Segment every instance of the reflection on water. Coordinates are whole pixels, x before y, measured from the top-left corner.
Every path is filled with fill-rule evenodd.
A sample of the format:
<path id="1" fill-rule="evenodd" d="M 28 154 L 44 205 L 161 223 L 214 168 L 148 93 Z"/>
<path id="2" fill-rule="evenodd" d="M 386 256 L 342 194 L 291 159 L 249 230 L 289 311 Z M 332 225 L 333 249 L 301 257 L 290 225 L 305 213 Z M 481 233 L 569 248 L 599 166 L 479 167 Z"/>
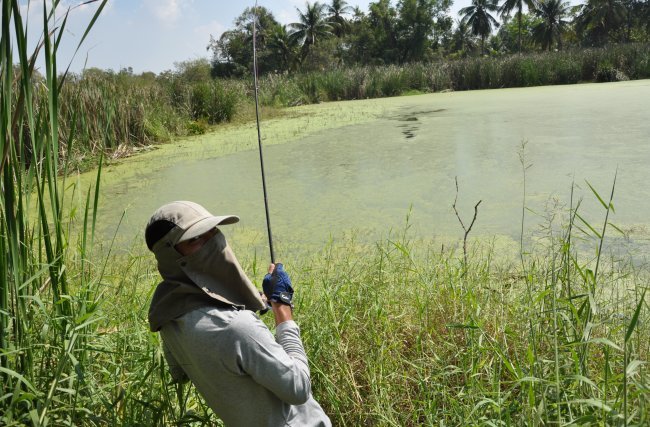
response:
<path id="1" fill-rule="evenodd" d="M 455 195 L 454 179 L 457 175 L 460 188 L 458 210 L 470 220 L 475 202 L 483 200 L 472 236 L 500 235 L 518 241 L 522 213 L 523 173 L 519 155 L 523 139 L 528 141 L 524 154 L 531 165 L 526 174 L 529 235 L 533 235 L 548 212 L 568 204 L 572 180 L 577 183 L 576 200 L 583 197 L 582 210 L 586 219 L 602 225 L 604 211 L 585 183 L 587 179 L 605 198 L 609 196 L 614 175 L 618 171 L 614 204 L 617 210 L 611 221 L 632 232 L 639 245 L 648 247 L 650 216 L 650 122 L 647 115 L 650 104 L 650 81 L 609 84 L 496 90 L 438 94 L 385 99 L 386 111 L 384 118 L 370 123 L 335 128 L 289 143 L 264 148 L 273 231 L 282 251 L 294 245 L 317 244 L 353 228 L 370 240 L 402 226 L 412 205 L 412 231 L 421 236 L 462 236 L 462 231 L 451 208 Z M 154 167 L 156 172 L 138 171 L 137 175 L 105 188 L 100 220 L 107 231 L 113 227 L 124 209 L 128 209 L 119 235 L 128 239 L 141 234 L 149 214 L 163 202 L 187 198 L 203 204 L 215 213 L 236 213 L 243 221 L 229 231 L 261 245 L 265 243 L 264 214 L 258 152 L 246 151 L 219 158 L 184 160 Z"/>

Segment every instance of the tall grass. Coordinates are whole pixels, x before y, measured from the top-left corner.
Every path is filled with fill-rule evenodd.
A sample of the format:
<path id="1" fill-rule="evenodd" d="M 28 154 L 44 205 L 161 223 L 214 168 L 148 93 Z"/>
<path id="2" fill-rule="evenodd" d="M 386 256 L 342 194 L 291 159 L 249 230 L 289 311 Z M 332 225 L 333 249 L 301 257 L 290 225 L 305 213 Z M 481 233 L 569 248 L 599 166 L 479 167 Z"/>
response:
<path id="1" fill-rule="evenodd" d="M 0 173 L 2 181 L 2 192 L 0 198 L 0 261 L 2 277 L 0 304 L 1 420 L 4 425 L 22 424 L 45 425 L 52 423 L 75 424 L 76 411 L 60 413 L 60 405 L 75 406 L 83 379 L 83 363 L 89 356 L 87 329 L 96 321 L 95 312 L 97 294 L 93 288 L 95 278 L 89 276 L 88 261 L 95 219 L 89 215 L 96 208 L 97 196 L 88 191 L 82 212 L 65 205 L 63 195 L 69 183 L 59 181 L 59 176 L 65 165 L 61 163 L 59 132 L 59 106 L 62 81 L 57 74 L 56 50 L 66 26 L 67 12 L 57 20 L 55 12 L 59 2 L 42 3 L 43 33 L 35 51 L 28 57 L 26 28 L 17 1 L 3 0 L 0 50 L 1 154 Z M 33 72 L 36 56 L 43 55 L 45 64 L 44 91 L 34 84 Z M 78 241 L 72 241 L 67 226 L 78 214 L 83 219 L 83 231 Z M 90 23 L 90 28 L 105 5 L 102 1 Z M 78 270 L 69 269 L 76 264 Z"/>
<path id="2" fill-rule="evenodd" d="M 614 45 L 604 48 L 538 53 L 497 57 L 478 57 L 427 63 L 416 63 L 399 66 L 394 65 L 378 67 L 363 66 L 286 76 L 268 76 L 260 85 L 265 103 L 285 106 L 306 103 L 394 96 L 411 91 L 430 92 L 538 86 L 598 81 L 613 81 L 650 78 L 650 45 L 644 44 Z"/>
<path id="3" fill-rule="evenodd" d="M 98 328 L 106 314 L 101 303 L 106 290 L 103 285 L 109 259 L 94 256 L 94 237 L 101 171 L 100 161 L 95 189 L 72 197 L 64 197 L 76 192 L 77 185 L 65 178 L 69 162 L 64 148 L 72 149 L 71 142 L 66 145 L 60 140 L 60 107 L 65 75 L 57 72 L 56 50 L 66 29 L 68 11 L 61 12 L 59 2 L 42 2 L 42 37 L 34 52 L 27 51 L 27 32 L 17 1 L 3 0 L 0 49 L 0 126 L 2 159 L 0 163 L 0 330 L 0 424 L 4 426 L 162 424 L 171 396 L 152 384 L 150 388 L 154 393 L 137 410 L 121 404 L 123 397 L 138 399 L 122 389 L 124 371 L 137 372 L 139 385 L 159 374 L 158 370 L 139 371 L 144 365 L 161 366 L 154 346 L 148 354 L 138 337 L 148 339 L 147 333 L 131 337 L 124 332 L 104 347 L 103 335 L 108 332 Z M 89 116 L 81 109 L 73 113 L 69 130 L 69 141 L 75 141 L 77 131 L 83 129 Z M 43 56 L 45 64 L 44 76 L 34 76 L 34 65 L 38 54 Z M 96 13 L 89 24 L 82 41 L 105 6 L 106 1 L 98 1 Z M 100 133 L 108 144 L 115 142 L 109 133 Z M 157 401 L 165 402 L 162 409 L 155 406 Z"/>
<path id="4" fill-rule="evenodd" d="M 156 78 L 134 76 L 124 72 L 115 73 L 90 70 L 80 75 L 69 76 L 61 92 L 61 108 L 59 112 L 60 128 L 63 153 L 70 153 L 70 159 L 77 161 L 77 169 L 84 169 L 84 161 L 95 162 L 101 152 L 116 157 L 127 155 L 140 146 L 169 141 L 173 137 L 207 132 L 209 125 L 231 121 L 241 109 L 242 98 L 247 94 L 239 81 L 225 82 L 216 80 L 189 82 L 179 75 L 162 75 Z"/>
<path id="5" fill-rule="evenodd" d="M 127 155 L 146 145 L 168 141 L 174 137 L 207 132 L 210 125 L 231 121 L 241 114 L 247 114 L 246 103 L 250 103 L 245 82 L 237 81 L 204 80 L 190 81 L 179 72 L 175 73 L 169 72 L 156 76 L 151 73 L 137 76 L 123 70 L 118 72 L 90 69 L 78 74 L 65 72 L 55 76 L 59 83 L 57 99 L 59 158 L 69 160 L 68 167 L 72 170 L 87 169 L 96 163 L 100 155 L 119 157 Z M 31 69 L 29 73 L 35 112 L 48 108 L 50 90 L 47 77 Z M 23 120 L 23 128 L 27 132 L 26 147 L 29 151 L 29 124 Z M 14 80 L 13 92 L 19 92 L 18 80 Z M 15 74 L 20 76 L 21 70 L 16 67 Z"/>
<path id="6" fill-rule="evenodd" d="M 648 422 L 648 371 L 643 367 L 648 361 L 648 332 L 647 271 L 638 271 L 625 261 L 605 260 L 602 250 L 612 199 L 607 202 L 594 189 L 594 196 L 603 203 L 602 229 L 588 222 L 575 207 L 564 214 L 564 227 L 556 233 L 557 224 L 549 224 L 546 244 L 528 251 L 521 268 L 496 262 L 489 249 L 475 254 L 466 275 L 461 257 L 402 239 L 379 242 L 374 251 L 351 251 L 354 247 L 320 255 L 323 260 L 312 260 L 305 284 L 312 295 L 301 300 L 301 322 L 316 370 L 317 389 L 325 396 L 323 400 L 339 425 L 522 425 L 526 424 L 545 425 L 642 425 Z M 581 255 L 571 241 L 583 238 L 596 244 L 595 258 Z"/>

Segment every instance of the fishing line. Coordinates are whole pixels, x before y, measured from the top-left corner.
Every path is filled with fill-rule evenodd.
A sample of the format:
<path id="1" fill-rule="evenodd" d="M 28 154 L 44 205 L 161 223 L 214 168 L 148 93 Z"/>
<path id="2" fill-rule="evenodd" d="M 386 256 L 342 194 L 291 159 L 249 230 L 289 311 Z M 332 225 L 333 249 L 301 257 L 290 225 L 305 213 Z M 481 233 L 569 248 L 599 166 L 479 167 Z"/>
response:
<path id="1" fill-rule="evenodd" d="M 260 164 L 265 211 L 271 262 L 271 263 L 275 263 L 272 235 L 268 203 L 268 197 L 265 176 L 263 155 L 260 125 L 258 90 L 258 77 L 257 66 L 256 43 L 257 11 L 258 5 L 256 0 L 254 8 L 253 31 L 253 66 L 254 88 L 255 106 L 258 142 L 260 160 Z"/>

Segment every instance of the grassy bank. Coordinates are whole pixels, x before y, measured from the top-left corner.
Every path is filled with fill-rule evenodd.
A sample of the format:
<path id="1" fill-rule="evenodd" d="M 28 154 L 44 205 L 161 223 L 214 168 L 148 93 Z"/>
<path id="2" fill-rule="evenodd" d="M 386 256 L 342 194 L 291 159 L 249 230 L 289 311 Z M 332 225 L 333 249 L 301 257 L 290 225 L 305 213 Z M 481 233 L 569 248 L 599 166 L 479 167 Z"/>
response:
<path id="1" fill-rule="evenodd" d="M 646 271 L 636 269 L 624 261 L 587 260 L 573 252 L 567 235 L 550 244 L 529 250 L 522 264 L 507 264 L 488 246 L 473 244 L 466 265 L 460 251 L 440 248 L 438 244 L 410 240 L 407 232 L 367 246 L 349 241 L 288 263 L 297 288 L 296 315 L 309 356 L 316 396 L 337 425 L 460 425 L 585 424 L 642 425 L 650 419 L 648 355 L 649 314 Z M 31 343 L 29 369 L 20 372 L 25 381 L 5 390 L 6 398 L 0 401 L 5 425 L 37 424 L 30 419 L 49 403 L 50 409 L 43 419 L 53 425 L 168 425 L 196 421 L 198 426 L 218 422 L 191 388 L 171 385 L 162 356 L 158 335 L 147 332 L 147 307 L 158 277 L 151 255 L 138 256 L 139 246 L 130 257 L 110 258 L 108 264 L 88 271 L 89 285 L 84 286 L 80 253 L 71 251 L 65 261 L 72 285 L 64 298 L 74 306 L 65 341 L 61 340 L 60 317 L 46 289 L 34 291 L 25 306 L 30 318 L 23 336 Z M 259 283 L 263 268 L 246 256 L 248 251 L 238 248 L 248 273 Z M 12 363 L 26 353 L 23 347 L 5 353 Z"/>

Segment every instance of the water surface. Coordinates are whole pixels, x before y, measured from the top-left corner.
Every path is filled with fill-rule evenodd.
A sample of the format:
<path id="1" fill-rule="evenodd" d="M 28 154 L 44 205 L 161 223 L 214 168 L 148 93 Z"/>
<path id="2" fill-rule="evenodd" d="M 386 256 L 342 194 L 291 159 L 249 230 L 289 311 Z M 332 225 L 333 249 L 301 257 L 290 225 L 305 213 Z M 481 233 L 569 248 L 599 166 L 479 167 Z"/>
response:
<path id="1" fill-rule="evenodd" d="M 300 133 L 284 128 L 281 144 L 265 146 L 264 152 L 273 231 L 281 254 L 299 246 L 317 246 L 354 229 L 361 239 L 371 240 L 403 228 L 409 210 L 413 235 L 445 239 L 462 237 L 462 229 L 451 207 L 456 195 L 455 177 L 460 185 L 457 207 L 467 226 L 471 220 L 474 204 L 482 200 L 472 235 L 518 241 L 522 216 L 524 177 L 520 156 L 523 141 L 527 141 L 524 151 L 528 168 L 526 174 L 527 193 L 526 234 L 533 237 L 550 215 L 569 203 L 572 181 L 577 184 L 573 203 L 581 199 L 584 218 L 602 226 L 604 211 L 585 183 L 586 179 L 607 199 L 618 170 L 612 222 L 628 232 L 638 248 L 648 244 L 650 224 L 650 119 L 650 81 L 446 93 L 310 106 L 311 111 L 333 111 L 315 131 L 309 131 L 309 117 Z M 219 156 L 209 152 L 198 156 L 190 141 L 185 141 L 172 156 L 142 157 L 108 169 L 99 218 L 104 235 L 108 235 L 126 208 L 125 218 L 117 235 L 123 239 L 138 239 L 149 216 L 159 205 L 172 200 L 195 200 L 216 213 L 237 213 L 243 220 L 228 232 L 249 244 L 264 247 L 266 238 L 258 151 L 250 149 Z M 247 138 L 250 148 L 257 135 L 250 124 L 245 131 L 232 129 L 211 136 L 215 145 Z M 363 120 L 346 120 L 346 110 L 362 116 L 365 108 L 368 112 Z M 267 127 L 262 132 L 279 132 L 277 127 Z M 203 138 L 202 146 L 210 145 L 211 139 Z"/>

